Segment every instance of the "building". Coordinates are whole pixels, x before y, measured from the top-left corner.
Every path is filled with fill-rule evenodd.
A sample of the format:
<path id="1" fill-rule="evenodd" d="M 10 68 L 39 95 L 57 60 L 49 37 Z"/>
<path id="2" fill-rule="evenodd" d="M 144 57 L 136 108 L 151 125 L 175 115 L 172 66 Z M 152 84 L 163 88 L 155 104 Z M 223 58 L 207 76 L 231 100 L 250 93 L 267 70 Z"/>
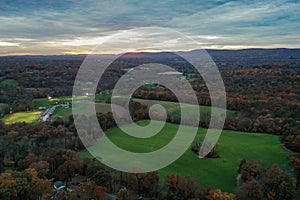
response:
<path id="1" fill-rule="evenodd" d="M 62 189 L 66 188 L 66 184 L 61 181 L 56 181 L 53 186 L 56 190 Z"/>
<path id="2" fill-rule="evenodd" d="M 42 110 L 46 110 L 48 108 L 44 107 L 42 107 L 42 106 L 37 109 Z"/>

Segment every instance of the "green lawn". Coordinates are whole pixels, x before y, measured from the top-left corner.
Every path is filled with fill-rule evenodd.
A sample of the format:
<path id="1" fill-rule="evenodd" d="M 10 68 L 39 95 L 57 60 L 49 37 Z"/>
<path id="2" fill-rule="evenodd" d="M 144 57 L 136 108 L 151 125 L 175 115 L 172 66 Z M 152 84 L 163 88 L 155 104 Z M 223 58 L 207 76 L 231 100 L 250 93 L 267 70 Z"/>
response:
<path id="1" fill-rule="evenodd" d="M 31 112 L 21 112 L 15 113 L 11 115 L 7 115 L 3 118 L 1 120 L 6 124 L 12 124 L 18 122 L 35 123 L 39 118 L 41 114 L 41 112 L 39 111 L 33 111 Z"/>
<path id="2" fill-rule="evenodd" d="M 190 176 L 199 180 L 200 184 L 204 186 L 210 186 L 213 188 L 218 188 L 228 192 L 233 192 L 236 182 L 236 177 L 239 164 L 242 159 L 253 159 L 257 160 L 263 164 L 263 166 L 268 166 L 274 163 L 278 163 L 283 169 L 290 170 L 287 158 L 289 155 L 288 151 L 283 150 L 278 136 L 266 134 L 247 133 L 230 131 L 223 131 L 223 132 L 217 144 L 217 151 L 221 158 L 199 159 L 191 150 L 187 150 L 179 159 L 164 169 L 159 170 L 159 173 L 162 179 L 169 173 L 176 173 L 185 176 Z M 160 133 L 150 138 L 144 139 L 137 139 L 125 134 L 118 128 L 113 129 L 107 133 L 107 135 L 111 141 L 124 149 L 135 152 L 147 152 L 156 150 L 166 145 L 173 138 L 177 131 L 179 125 L 167 123 L 166 124 Z M 206 129 L 199 129 L 196 138 L 199 139 L 203 138 L 206 132 Z M 92 156 L 86 151 L 80 154 L 81 158 Z M 139 121 L 138 125 L 144 125 L 148 123 L 148 121 Z M 95 146 L 89 149 L 92 151 L 97 151 L 97 147 Z M 125 157 L 123 162 L 128 162 Z"/>
<path id="3" fill-rule="evenodd" d="M 5 86 L 10 86 L 14 87 L 18 85 L 18 82 L 16 80 L 12 79 L 7 79 L 3 80 L 0 84 L 0 85 Z"/>

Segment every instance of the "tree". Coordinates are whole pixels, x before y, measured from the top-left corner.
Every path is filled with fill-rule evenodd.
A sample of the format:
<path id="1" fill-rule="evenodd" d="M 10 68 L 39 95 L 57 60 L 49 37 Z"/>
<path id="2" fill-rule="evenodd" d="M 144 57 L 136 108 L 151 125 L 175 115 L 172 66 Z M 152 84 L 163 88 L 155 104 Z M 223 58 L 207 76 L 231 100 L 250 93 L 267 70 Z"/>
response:
<path id="1" fill-rule="evenodd" d="M 261 167 L 259 163 L 253 160 L 249 160 L 251 161 L 247 161 L 243 164 L 241 166 L 239 170 L 240 172 L 242 181 L 244 182 L 257 178 L 261 173 Z"/>
<path id="2" fill-rule="evenodd" d="M 61 200 L 69 200 L 69 196 L 67 192 L 68 191 L 62 190 L 52 190 L 52 191 L 48 197 L 45 198 L 48 200 L 58 199 Z"/>
<path id="3" fill-rule="evenodd" d="M 66 160 L 74 160 L 76 155 L 76 152 L 72 150 L 67 150 L 65 154 L 64 156 L 63 154 L 63 158 Z"/>
<path id="4" fill-rule="evenodd" d="M 84 183 L 80 186 L 80 187 L 78 191 L 80 196 L 80 199 L 83 200 L 87 200 L 92 199 L 96 185 L 94 182 L 89 181 Z"/>
<path id="5" fill-rule="evenodd" d="M 275 200 L 289 200 L 294 199 L 297 193 L 296 181 L 297 180 L 288 173 L 283 171 L 282 171 L 278 165 L 274 164 L 270 169 L 266 170 L 263 180 L 264 180 L 265 190 L 265 194 L 266 194 L 268 198 L 272 198 Z"/>
<path id="6" fill-rule="evenodd" d="M 33 168 L 39 173 L 37 174 L 41 177 L 46 177 L 46 175 L 48 175 L 50 168 L 50 164 L 46 161 L 40 161 L 37 163 L 33 163 L 28 167 Z"/>
<path id="7" fill-rule="evenodd" d="M 299 186 L 300 182 L 300 161 L 299 157 L 295 156 L 292 156 L 288 159 L 290 159 L 290 165 L 294 168 L 294 172 L 297 178 L 297 186 Z"/>
<path id="8" fill-rule="evenodd" d="M 166 178 L 166 185 L 168 190 L 167 194 L 165 198 L 169 200 L 181 200 L 197 198 L 201 195 L 201 193 L 198 182 L 194 180 L 189 177 L 186 177 L 184 178 L 178 175 L 174 174 L 168 174 Z"/>
<path id="9" fill-rule="evenodd" d="M 239 119 L 237 125 L 237 129 L 241 131 L 250 131 L 252 129 L 252 125 L 253 123 L 251 119 L 244 117 L 239 117 Z"/>
<path id="10" fill-rule="evenodd" d="M 32 181 L 32 175 L 29 173 L 25 171 L 20 172 L 16 171 L 6 171 L 8 172 L 1 173 L 0 176 L 0 199 L 13 199 L 17 200 L 22 199 L 29 199 L 30 193 L 31 190 L 33 186 Z"/>
<path id="11" fill-rule="evenodd" d="M 217 190 L 210 190 L 208 196 L 207 195 L 207 200 L 233 200 L 235 199 L 235 195 L 228 193 L 224 192 L 224 193 L 219 189 L 215 189 Z"/>
<path id="12" fill-rule="evenodd" d="M 38 164 L 38 168 L 37 170 L 39 174 L 39 176 L 44 177 L 46 177 L 49 172 L 49 170 L 50 164 L 46 161 L 40 161 Z"/>
<path id="13" fill-rule="evenodd" d="M 264 200 L 264 189 L 260 182 L 254 179 L 251 180 L 245 183 L 241 186 L 237 188 L 235 192 L 237 200 Z"/>
<path id="14" fill-rule="evenodd" d="M 126 188 L 121 188 L 118 193 L 117 196 L 119 200 L 130 200 L 131 199 L 129 195 L 129 193 Z"/>
<path id="15" fill-rule="evenodd" d="M 146 175 L 143 182 L 143 189 L 148 195 L 152 197 L 156 197 L 157 196 L 159 180 L 159 176 L 157 171 L 153 171 L 155 172 L 150 172 L 146 173 Z"/>
<path id="16" fill-rule="evenodd" d="M 291 146 L 292 150 L 293 150 L 297 152 L 300 152 L 300 135 L 297 135 L 294 139 L 291 145 L 292 147 Z"/>
<path id="17" fill-rule="evenodd" d="M 157 195 L 158 185 L 159 179 L 158 172 L 156 171 L 152 172 L 144 173 L 129 173 L 127 176 L 127 185 L 132 189 L 144 194 L 152 197 L 156 197 Z"/>
<path id="18" fill-rule="evenodd" d="M 97 200 L 107 200 L 105 193 L 106 192 L 106 188 L 101 186 L 97 186 L 99 185 L 95 186 L 93 194 L 93 197 Z"/>
<path id="19" fill-rule="evenodd" d="M 105 187 L 111 189 L 111 180 L 112 178 L 110 172 L 108 170 L 101 168 L 103 169 L 99 169 L 91 178 L 91 180 L 95 182 L 98 185 L 104 186 Z"/>
<path id="20" fill-rule="evenodd" d="M 29 168 L 25 171 L 32 175 L 32 180 L 33 186 L 31 192 L 32 199 L 38 199 L 38 200 L 42 199 L 42 196 L 50 192 L 51 190 L 51 182 L 47 179 L 42 179 L 38 178 L 38 173 L 35 169 L 31 168 Z"/>
<path id="21" fill-rule="evenodd" d="M 30 153 L 26 156 L 25 161 L 25 166 L 23 167 L 28 168 L 32 163 L 36 162 L 37 158 L 38 158 L 35 154 L 31 153 Z"/>
<path id="22" fill-rule="evenodd" d="M 80 171 L 80 163 L 79 165 L 78 161 L 72 160 L 67 160 L 61 165 L 57 168 L 57 173 L 58 177 L 62 180 L 68 181 L 69 180 L 73 178 L 76 172 Z"/>

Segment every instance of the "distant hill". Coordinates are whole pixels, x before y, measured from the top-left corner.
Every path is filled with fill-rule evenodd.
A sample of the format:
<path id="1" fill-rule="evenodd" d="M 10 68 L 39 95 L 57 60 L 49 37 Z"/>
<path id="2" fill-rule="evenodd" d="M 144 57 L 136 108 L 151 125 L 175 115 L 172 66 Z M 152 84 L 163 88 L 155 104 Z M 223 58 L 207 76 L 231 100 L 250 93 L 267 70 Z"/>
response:
<path id="1" fill-rule="evenodd" d="M 300 60 L 300 49 L 291 49 L 279 48 L 277 49 L 254 49 L 232 50 L 207 50 L 207 51 L 213 59 L 215 61 L 243 61 L 247 62 L 256 61 L 263 61 L 270 60 L 268 61 L 274 60 L 272 61 L 289 60 Z"/>
<path id="2" fill-rule="evenodd" d="M 300 60 L 300 49 L 294 49 L 278 48 L 276 49 L 253 49 L 231 50 L 222 50 L 208 49 L 206 50 L 213 59 L 215 61 L 238 62 L 249 62 L 272 61 L 296 60 Z M 0 59 L 25 59 L 46 60 L 82 60 L 88 55 L 53 55 L 41 56 L 35 55 L 37 56 L 0 56 Z M 164 52 L 158 53 L 142 53 L 132 54 L 127 57 L 137 57 L 156 58 L 160 59 L 167 56 L 167 58 L 171 54 Z M 201 50 L 194 50 L 186 53 L 193 53 L 196 55 L 198 51 L 203 51 Z"/>

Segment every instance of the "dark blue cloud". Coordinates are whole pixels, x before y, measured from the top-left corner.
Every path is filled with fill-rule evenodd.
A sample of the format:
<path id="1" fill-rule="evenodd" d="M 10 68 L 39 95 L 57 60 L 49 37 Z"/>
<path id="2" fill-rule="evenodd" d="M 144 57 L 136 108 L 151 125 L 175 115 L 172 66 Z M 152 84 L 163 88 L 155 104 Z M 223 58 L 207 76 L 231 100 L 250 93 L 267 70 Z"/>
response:
<path id="1" fill-rule="evenodd" d="M 299 36 L 300 32 L 299 24 L 300 18 L 299 14 L 300 6 L 299 0 L 273 0 L 261 1 L 257 0 L 253 1 L 239 0 L 234 1 L 222 0 L 188 0 L 184 1 L 170 0 L 157 1 L 151 0 L 144 1 L 138 0 L 103 0 L 101 1 L 89 0 L 82 1 L 78 0 L 62 0 L 58 1 L 32 0 L 2 0 L 0 6 L 0 41 L 3 45 L 14 40 L 24 48 L 30 51 L 32 46 L 37 45 L 41 45 L 47 42 L 56 42 L 75 39 L 79 37 L 84 37 L 89 38 L 106 36 L 115 32 L 132 28 L 150 26 L 160 26 L 177 30 L 197 39 L 201 42 L 209 44 L 213 47 L 240 46 L 272 46 L 276 45 L 284 47 L 295 46 L 300 46 Z M 18 41 L 19 38 L 28 40 L 26 42 Z M 211 39 L 207 36 L 215 36 L 216 39 Z M 15 47 L 12 43 L 11 48 Z"/>
<path id="2" fill-rule="evenodd" d="M 70 0 L 56 1 L 35 0 L 13 0 L 15 1 L 9 0 L 2 0 L 0 9 L 2 12 L 0 13 L 3 13 L 7 15 L 19 15 L 28 14 L 35 11 L 50 10 L 62 11 L 69 8 L 74 3 Z"/>

